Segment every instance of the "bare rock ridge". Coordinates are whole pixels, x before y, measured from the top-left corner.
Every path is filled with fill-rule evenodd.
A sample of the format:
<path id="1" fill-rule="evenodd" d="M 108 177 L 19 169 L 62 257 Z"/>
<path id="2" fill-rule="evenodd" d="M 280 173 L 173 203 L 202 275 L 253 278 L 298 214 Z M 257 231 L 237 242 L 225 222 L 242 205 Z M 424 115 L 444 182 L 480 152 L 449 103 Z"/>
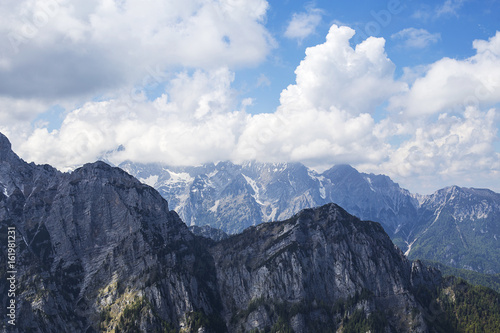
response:
<path id="1" fill-rule="evenodd" d="M 189 227 L 189 230 L 195 235 L 218 241 L 228 238 L 229 236 L 228 234 L 218 229 L 213 228 L 208 225 L 199 226 L 195 225 Z"/>
<path id="2" fill-rule="evenodd" d="M 7 274 L 7 228 L 16 227 L 15 283 L 16 325 L 12 327 L 4 319 L 2 330 L 7 332 L 96 332 L 100 331 L 143 332 L 245 332 L 255 330 L 291 330 L 295 332 L 340 331 L 359 324 L 375 332 L 430 332 L 436 325 L 436 318 L 428 298 L 421 298 L 421 290 L 433 290 L 442 283 L 439 272 L 407 259 L 393 244 L 379 223 L 359 220 L 335 204 L 304 210 L 286 221 L 263 224 L 217 242 L 206 238 L 194 236 L 158 192 L 121 170 L 100 162 L 87 164 L 71 173 L 62 173 L 49 166 L 27 164 L 13 153 L 5 137 L 0 136 L 1 157 L 0 162 L 0 288 L 2 317 L 9 301 Z"/>
<path id="3" fill-rule="evenodd" d="M 1 262 L 6 263 L 7 245 L 6 236 L 8 227 L 16 227 L 17 256 L 16 260 L 17 276 L 17 325 L 13 327 L 15 332 L 96 332 L 104 327 L 118 327 L 120 318 L 125 318 L 124 312 L 141 305 L 140 326 L 142 331 L 151 331 L 166 324 L 179 328 L 187 313 L 199 312 L 216 317 L 221 305 L 215 286 L 214 268 L 207 265 L 210 261 L 205 250 L 199 248 L 194 237 L 175 212 L 169 211 L 167 203 L 156 190 L 142 183 L 118 168 L 113 168 L 102 162 L 88 164 L 70 174 L 64 174 L 46 166 L 27 164 L 4 149 L 1 153 L 9 158 L 0 160 L 0 183 L 4 189 L 0 202 L 0 214 L 2 243 Z M 7 301 L 6 266 L 2 265 L 0 272 L 1 280 L 2 309 L 6 308 Z M 6 146 L 4 139 L 1 147 Z"/>
<path id="4" fill-rule="evenodd" d="M 344 319 L 339 309 L 350 301 L 356 304 L 351 310 L 359 310 L 365 315 L 380 315 L 387 327 L 398 332 L 410 331 L 425 332 L 428 328 L 423 316 L 424 308 L 411 293 L 417 286 L 439 285 L 441 275 L 418 265 L 413 266 L 394 245 L 378 223 L 359 220 L 335 204 L 329 204 L 318 208 L 304 210 L 287 221 L 262 224 L 248 229 L 242 233 L 217 243 L 210 250 L 215 260 L 220 293 L 224 306 L 224 316 L 231 332 L 242 331 L 263 330 L 279 321 L 279 316 L 288 320 L 285 326 L 296 332 L 315 331 L 326 325 L 333 330 L 342 327 Z"/>
<path id="5" fill-rule="evenodd" d="M 11 144 L 7 137 L 1 133 L 0 134 L 0 153 L 7 153 L 11 151 Z"/>

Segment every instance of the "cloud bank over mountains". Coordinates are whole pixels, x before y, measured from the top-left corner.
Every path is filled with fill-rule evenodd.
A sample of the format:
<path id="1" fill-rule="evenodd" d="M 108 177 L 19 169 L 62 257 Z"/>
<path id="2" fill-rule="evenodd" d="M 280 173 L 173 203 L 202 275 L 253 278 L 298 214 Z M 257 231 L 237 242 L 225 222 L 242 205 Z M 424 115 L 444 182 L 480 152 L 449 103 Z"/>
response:
<path id="1" fill-rule="evenodd" d="M 385 173 L 413 190 L 428 192 L 453 182 L 463 186 L 492 186 L 488 180 L 499 176 L 500 166 L 497 107 L 500 102 L 500 31 L 488 40 L 476 40 L 473 45 L 476 54 L 466 59 L 443 58 L 422 68 L 407 68 L 401 79 L 395 76 L 396 66 L 386 54 L 384 38 L 371 37 L 353 46 L 354 30 L 346 26 L 332 25 L 323 43 L 307 48 L 303 59 L 295 70 L 295 82 L 282 90 L 278 109 L 256 114 L 245 111 L 253 99 L 242 99 L 234 84 L 238 68 L 253 66 L 264 61 L 278 44 L 265 25 L 268 2 L 255 0 L 191 1 L 181 3 L 156 1 L 147 4 L 137 1 L 52 1 L 8 2 L 0 5 L 0 12 L 5 14 L 9 5 L 15 8 L 0 25 L 0 36 L 9 48 L 0 53 L 0 130 L 6 134 L 24 159 L 65 169 L 105 156 L 116 163 L 126 160 L 186 165 L 223 160 L 298 161 L 320 170 L 335 164 L 349 163 L 363 171 Z M 57 128 L 49 129 L 46 123 L 36 118 L 56 104 L 66 109 Z M 296 16 L 289 22 L 315 28 L 322 15 L 312 10 L 307 17 Z M 299 28 L 287 32 L 289 38 L 302 39 Z M 26 30 L 30 23 L 37 29 L 29 39 Z M 46 13 L 47 22 L 43 24 L 40 13 Z"/>

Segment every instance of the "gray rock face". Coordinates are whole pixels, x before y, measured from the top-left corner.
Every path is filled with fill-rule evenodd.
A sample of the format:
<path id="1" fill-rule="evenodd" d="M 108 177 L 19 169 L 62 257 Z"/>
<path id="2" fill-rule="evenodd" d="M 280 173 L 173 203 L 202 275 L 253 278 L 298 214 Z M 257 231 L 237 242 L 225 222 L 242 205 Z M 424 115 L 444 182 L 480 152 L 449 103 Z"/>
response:
<path id="1" fill-rule="evenodd" d="M 119 327 L 119 319 L 123 317 L 122 329 L 126 326 L 124 312 L 129 313 L 134 304 L 147 304 L 135 324 L 148 331 L 168 321 L 174 328 L 186 324 L 186 314 L 199 311 L 215 317 L 221 302 L 214 288 L 215 278 L 209 268 L 202 272 L 199 267 L 205 267 L 205 252 L 199 250 L 194 237 L 175 212 L 169 211 L 167 203 L 155 189 L 141 183 L 120 169 L 111 167 L 101 162 L 86 165 L 70 174 L 63 174 L 50 167 L 26 164 L 10 151 L 1 138 L 0 182 L 5 191 L 0 200 L 1 235 L 6 235 L 8 227 L 16 227 L 17 261 L 17 324 L 14 331 L 87 332 L 98 331 L 100 323 L 110 328 Z M 6 284 L 6 268 L 3 263 L 0 271 L 3 309 L 7 301 Z M 6 262 L 6 239 L 2 236 L 2 263 Z"/>
<path id="2" fill-rule="evenodd" d="M 295 332 L 309 332 L 311 328 L 327 325 L 334 331 L 342 326 L 342 319 L 334 305 L 355 299 L 349 310 L 361 309 L 367 315 L 382 309 L 383 316 L 388 318 L 388 327 L 399 332 L 406 331 L 423 332 L 428 329 L 421 315 L 412 317 L 411 312 L 422 313 L 422 308 L 412 295 L 413 287 L 426 284 L 439 283 L 440 275 L 427 270 L 421 265 L 416 269 L 392 243 L 380 224 L 373 222 L 363 222 L 352 216 L 334 203 L 315 209 L 304 210 L 286 222 L 261 224 L 218 243 L 211 248 L 217 269 L 218 283 L 224 306 L 224 315 L 232 332 L 264 328 L 277 319 L 280 307 L 285 309 L 281 316 L 289 318 Z"/>

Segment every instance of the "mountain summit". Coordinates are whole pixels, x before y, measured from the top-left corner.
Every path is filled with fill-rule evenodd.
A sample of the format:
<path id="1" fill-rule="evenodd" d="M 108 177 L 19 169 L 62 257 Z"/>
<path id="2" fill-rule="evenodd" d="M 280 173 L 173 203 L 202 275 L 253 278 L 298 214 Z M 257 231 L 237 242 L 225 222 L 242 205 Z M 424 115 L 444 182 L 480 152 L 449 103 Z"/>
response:
<path id="1" fill-rule="evenodd" d="M 11 144 L 7 137 L 4 134 L 0 133 L 0 151 L 7 151 L 11 150 Z"/>
<path id="2" fill-rule="evenodd" d="M 201 272 L 198 268 L 205 255 L 200 253 L 194 237 L 175 212 L 169 211 L 167 203 L 153 188 L 143 184 L 120 169 L 111 167 L 102 162 L 88 164 L 67 175 L 49 167 L 28 164 L 19 159 L 0 159 L 0 182 L 5 192 L 0 201 L 1 234 L 6 235 L 8 226 L 16 229 L 16 291 L 18 331 L 83 332 L 99 331 L 101 324 L 110 327 L 126 327 L 127 323 L 118 322 L 132 307 L 142 304 L 141 329 L 149 331 L 162 326 L 165 321 L 178 328 L 186 313 L 198 311 L 215 316 L 221 305 L 216 290 L 208 286 L 216 284 L 209 271 Z M 7 262 L 7 242 L 2 239 L 2 262 Z M 2 278 L 0 289 L 6 290 L 6 279 Z M 1 276 L 5 277 L 6 267 L 2 265 Z M 3 292 L 3 305 L 8 300 Z"/>

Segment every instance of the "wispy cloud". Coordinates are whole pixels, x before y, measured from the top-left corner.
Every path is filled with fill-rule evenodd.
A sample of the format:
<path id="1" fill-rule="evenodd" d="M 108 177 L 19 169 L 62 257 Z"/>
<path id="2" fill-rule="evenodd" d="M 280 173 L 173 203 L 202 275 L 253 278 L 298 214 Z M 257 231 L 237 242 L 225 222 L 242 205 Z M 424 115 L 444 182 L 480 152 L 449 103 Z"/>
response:
<path id="1" fill-rule="evenodd" d="M 257 81 L 257 87 L 268 86 L 272 85 L 271 84 L 271 81 L 265 74 L 261 73 L 258 78 Z"/>
<path id="2" fill-rule="evenodd" d="M 446 0 L 443 4 L 437 7 L 436 11 L 436 15 L 438 18 L 444 15 L 449 15 L 458 16 L 458 12 L 459 10 L 463 5 L 466 1 L 467 0 Z"/>
<path id="3" fill-rule="evenodd" d="M 301 41 L 307 37 L 314 33 L 317 27 L 320 23 L 322 19 L 322 10 L 315 8 L 308 8 L 307 12 L 299 13 L 294 13 L 289 23 L 284 35 L 288 38 L 292 39 L 296 39 L 299 41 Z"/>
<path id="4" fill-rule="evenodd" d="M 431 33 L 424 29 L 408 28 L 395 33 L 390 38 L 394 39 L 402 40 L 405 47 L 412 48 L 425 48 L 431 44 L 436 43 L 440 40 L 441 37 L 439 33 Z"/>
<path id="5" fill-rule="evenodd" d="M 460 9 L 461 9 L 467 0 L 445 0 L 445 2 L 434 6 L 425 5 L 425 4 L 420 5 L 420 8 L 413 13 L 412 17 L 418 19 L 425 21 L 430 19 L 434 20 L 441 19 L 446 17 L 453 16 L 458 17 Z"/>

